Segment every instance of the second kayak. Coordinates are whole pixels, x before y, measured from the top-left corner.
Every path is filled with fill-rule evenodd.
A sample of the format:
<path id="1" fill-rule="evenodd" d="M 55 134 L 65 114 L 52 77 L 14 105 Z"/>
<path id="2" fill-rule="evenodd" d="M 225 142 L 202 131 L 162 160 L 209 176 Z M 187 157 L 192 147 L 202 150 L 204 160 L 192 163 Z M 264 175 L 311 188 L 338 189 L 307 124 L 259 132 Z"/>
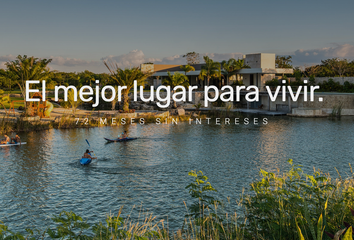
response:
<path id="1" fill-rule="evenodd" d="M 121 142 L 135 140 L 138 138 L 126 138 L 118 139 L 120 138 L 116 139 L 112 139 L 104 138 L 106 141 L 111 142 Z"/>

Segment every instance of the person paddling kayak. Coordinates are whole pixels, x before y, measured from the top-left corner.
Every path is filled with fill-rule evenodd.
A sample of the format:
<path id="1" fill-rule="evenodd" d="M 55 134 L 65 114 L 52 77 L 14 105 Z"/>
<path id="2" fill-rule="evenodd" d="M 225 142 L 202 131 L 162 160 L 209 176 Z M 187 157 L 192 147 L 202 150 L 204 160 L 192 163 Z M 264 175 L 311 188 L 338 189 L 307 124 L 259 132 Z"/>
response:
<path id="1" fill-rule="evenodd" d="M 97 157 L 93 157 L 91 156 L 91 152 L 92 152 L 94 151 L 89 151 L 89 149 L 87 149 L 83 156 L 82 157 L 82 158 L 97 159 Z"/>
<path id="2" fill-rule="evenodd" d="M 121 136 L 120 138 L 119 136 L 119 139 L 123 139 L 128 138 L 128 136 L 127 131 L 124 131 Z"/>

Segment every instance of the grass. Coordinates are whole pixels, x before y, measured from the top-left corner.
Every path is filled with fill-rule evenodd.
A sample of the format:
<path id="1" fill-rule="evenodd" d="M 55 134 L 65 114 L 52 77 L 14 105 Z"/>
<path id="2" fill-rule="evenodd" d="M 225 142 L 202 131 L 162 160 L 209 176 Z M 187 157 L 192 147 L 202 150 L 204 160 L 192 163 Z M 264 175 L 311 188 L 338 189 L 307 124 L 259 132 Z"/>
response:
<path id="1" fill-rule="evenodd" d="M 32 121 L 32 122 L 28 121 L 24 121 L 22 118 L 18 118 L 16 122 L 11 119 L 3 118 L 0 121 L 0 133 L 1 135 L 6 134 L 8 134 L 12 132 L 22 132 L 35 131 L 46 130 L 54 128 L 58 129 L 79 128 L 83 128 L 92 127 L 92 125 L 78 124 L 76 124 L 75 118 L 68 116 L 62 116 L 61 118 L 51 122 Z"/>
<path id="2" fill-rule="evenodd" d="M 13 89 L 12 91 L 11 89 L 11 93 L 9 90 L 3 92 L 6 94 L 21 94 L 21 93 L 20 89 Z"/>
<path id="3" fill-rule="evenodd" d="M 143 213 L 136 219 L 129 217 L 122 217 L 122 207 L 116 215 L 107 215 L 106 222 L 100 222 L 90 225 L 81 217 L 72 212 L 64 211 L 51 219 L 56 227 L 42 231 L 26 229 L 27 235 L 11 232 L 6 225 L 0 224 L 0 239 L 90 239 L 94 240 L 117 239 L 135 239 L 146 240 L 150 239 L 199 240 L 219 239 L 228 240 L 260 239 L 267 240 L 273 239 L 282 240 L 294 239 L 322 240 L 335 238 L 352 239 L 352 226 L 354 222 L 354 212 L 352 208 L 354 197 L 354 183 L 353 174 L 351 170 L 351 176 L 345 179 L 341 177 L 334 179 L 316 169 L 310 174 L 304 173 L 301 166 L 293 164 L 289 159 L 290 169 L 282 173 L 260 170 L 260 178 L 252 182 L 251 191 L 242 194 L 233 213 L 226 212 L 225 206 L 230 201 L 226 202 L 218 196 L 217 192 L 202 172 L 192 171 L 187 175 L 194 178 L 187 188 L 194 203 L 186 205 L 186 214 L 179 230 L 171 231 L 168 227 L 168 221 L 158 220 L 149 213 Z"/>
<path id="4" fill-rule="evenodd" d="M 334 106 L 332 109 L 332 111 L 330 115 L 330 118 L 336 118 L 340 119 L 342 114 L 343 103 L 341 101 L 339 104 Z"/>
<path id="5" fill-rule="evenodd" d="M 23 98 L 19 98 L 11 97 L 9 102 L 5 102 L 4 105 L 8 110 L 11 106 L 11 102 L 16 100 L 20 100 L 23 101 Z M 15 109 L 21 106 L 24 107 L 24 102 L 16 102 L 15 101 L 14 106 Z"/>

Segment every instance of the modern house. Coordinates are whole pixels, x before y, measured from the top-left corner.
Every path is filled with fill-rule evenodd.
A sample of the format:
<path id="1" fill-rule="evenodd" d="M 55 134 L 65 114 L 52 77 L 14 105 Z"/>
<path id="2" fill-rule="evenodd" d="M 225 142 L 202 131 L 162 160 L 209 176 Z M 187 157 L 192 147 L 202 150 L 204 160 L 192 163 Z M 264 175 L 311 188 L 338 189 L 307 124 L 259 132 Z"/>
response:
<path id="1" fill-rule="evenodd" d="M 243 80 L 243 83 L 245 86 L 254 85 L 258 86 L 261 91 L 264 90 L 265 82 L 272 79 L 276 77 L 277 74 L 292 74 L 294 69 L 283 69 L 275 67 L 275 53 L 258 53 L 256 54 L 249 54 L 242 56 L 245 61 L 245 64 L 251 67 L 249 68 L 239 70 L 234 78 L 229 79 L 229 84 L 236 80 Z M 162 84 L 162 79 L 167 76 L 170 71 L 172 75 L 175 72 L 179 72 L 184 74 L 180 67 L 182 65 L 168 65 L 148 63 L 149 64 L 141 64 L 142 71 L 147 71 L 154 72 L 151 83 L 150 84 L 156 87 Z M 198 85 L 202 87 L 205 85 L 205 79 L 199 79 L 199 75 L 203 64 L 196 64 L 191 66 L 195 67 L 195 71 L 189 72 L 186 75 L 189 77 L 191 85 Z M 212 85 L 217 85 L 218 80 L 211 80 L 210 83 Z"/>
<path id="2" fill-rule="evenodd" d="M 271 80 L 276 77 L 277 74 L 293 74 L 293 68 L 275 68 L 275 53 L 258 53 L 256 54 L 248 54 L 244 56 L 245 62 L 251 68 L 242 69 L 237 72 L 243 76 L 243 82 L 246 86 L 253 85 L 258 86 L 260 90 L 264 90 L 265 82 Z"/>

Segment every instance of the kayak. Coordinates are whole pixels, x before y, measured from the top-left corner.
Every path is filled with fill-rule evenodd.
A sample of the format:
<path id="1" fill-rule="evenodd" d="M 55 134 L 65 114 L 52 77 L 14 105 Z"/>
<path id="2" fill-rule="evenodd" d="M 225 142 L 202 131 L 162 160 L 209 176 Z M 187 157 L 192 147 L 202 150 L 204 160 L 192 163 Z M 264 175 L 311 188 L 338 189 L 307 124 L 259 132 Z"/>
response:
<path id="1" fill-rule="evenodd" d="M 128 141 L 135 140 L 138 138 L 130 138 L 116 139 L 112 139 L 104 138 L 106 141 L 111 142 L 123 142 Z"/>
<path id="2" fill-rule="evenodd" d="M 80 159 L 80 164 L 83 165 L 87 165 L 91 163 L 92 159 L 90 158 L 84 158 Z"/>
<path id="3" fill-rule="evenodd" d="M 0 144 L 0 147 L 13 146 L 15 146 L 27 144 L 26 142 L 21 142 L 23 143 L 18 143 L 14 144 L 16 143 L 11 144 L 13 143 L 7 144 Z"/>

